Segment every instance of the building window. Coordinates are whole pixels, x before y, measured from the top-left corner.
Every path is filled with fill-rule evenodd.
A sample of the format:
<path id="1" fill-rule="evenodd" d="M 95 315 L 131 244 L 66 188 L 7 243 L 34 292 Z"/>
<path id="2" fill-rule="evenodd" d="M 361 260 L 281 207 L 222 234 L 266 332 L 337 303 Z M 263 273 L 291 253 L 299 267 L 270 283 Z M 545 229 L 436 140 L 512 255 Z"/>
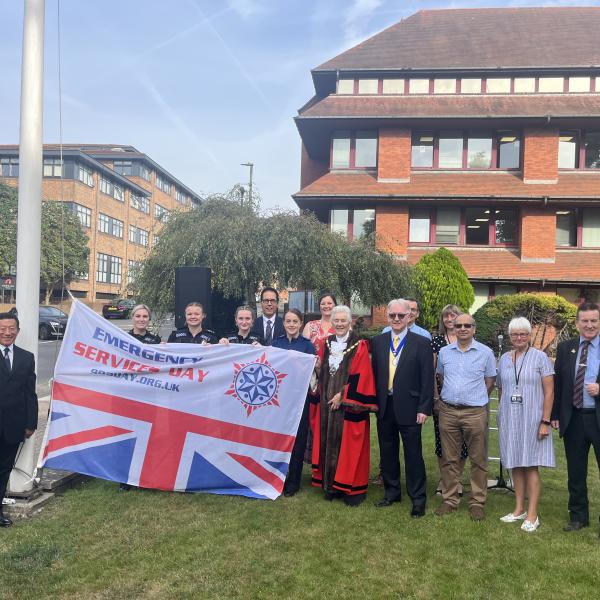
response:
<path id="1" fill-rule="evenodd" d="M 348 236 L 349 214 L 349 209 L 332 209 L 330 212 L 330 229 L 332 232 L 340 234 L 346 237 Z"/>
<path id="2" fill-rule="evenodd" d="M 141 178 L 149 182 L 150 182 L 151 178 L 151 173 L 147 166 L 143 164 L 139 164 L 139 173 Z"/>
<path id="3" fill-rule="evenodd" d="M 124 202 L 124 190 L 122 186 L 115 184 L 113 184 L 113 197 L 117 200 L 121 202 Z"/>
<path id="4" fill-rule="evenodd" d="M 133 168 L 132 161 L 115 160 L 113 164 L 113 170 L 118 173 L 125 176 L 133 176 Z"/>
<path id="5" fill-rule="evenodd" d="M 482 82 L 481 78 L 465 78 L 461 80 L 461 94 L 481 94 Z"/>
<path id="6" fill-rule="evenodd" d="M 104 214 L 100 213 L 98 220 L 98 230 L 102 233 L 118 238 L 123 238 L 123 221 L 114 218 Z"/>
<path id="7" fill-rule="evenodd" d="M 177 202 L 183 205 L 188 205 L 189 203 L 189 198 L 186 193 L 178 189 L 176 189 L 175 197 Z"/>
<path id="8" fill-rule="evenodd" d="M 582 215 L 581 225 L 582 229 L 581 238 L 581 247 L 600 247 L 600 209 L 596 208 L 586 208 L 581 211 Z"/>
<path id="9" fill-rule="evenodd" d="M 486 92 L 490 94 L 506 94 L 510 93 L 511 89 L 511 78 L 488 78 L 486 81 Z"/>
<path id="10" fill-rule="evenodd" d="M 358 94 L 378 94 L 378 83 L 379 83 L 378 79 L 358 79 Z"/>
<path id="11" fill-rule="evenodd" d="M 362 209 L 357 209 L 338 208 L 330 210 L 330 230 L 343 236 L 351 240 L 356 240 L 375 232 L 375 209 L 366 208 Z"/>
<path id="12" fill-rule="evenodd" d="M 414 243 L 429 243 L 430 239 L 430 226 L 431 222 L 430 215 L 430 209 L 426 208 L 414 208 L 410 210 L 409 229 L 409 242 Z"/>
<path id="13" fill-rule="evenodd" d="M 377 164 L 377 132 L 373 131 L 359 131 L 355 132 L 345 131 L 337 131 L 333 133 L 331 148 L 331 169 L 356 168 L 374 168 Z"/>
<path id="14" fill-rule="evenodd" d="M 146 230 L 130 225 L 129 228 L 129 241 L 138 245 L 148 247 L 148 233 Z"/>
<path id="15" fill-rule="evenodd" d="M 461 212 L 460 208 L 450 207 L 446 208 L 438 208 L 436 212 L 435 237 L 435 243 L 443 245 L 455 245 L 459 244 L 460 234 L 460 230 Z"/>
<path id="16" fill-rule="evenodd" d="M 585 132 L 569 131 L 561 131 L 559 137 L 559 152 L 558 165 L 559 169 L 600 169 L 600 131 L 589 131 Z"/>
<path id="17" fill-rule="evenodd" d="M 394 94 L 399 95 L 404 94 L 405 84 L 405 79 L 383 79 L 382 88 L 382 94 Z"/>
<path id="18" fill-rule="evenodd" d="M 113 194 L 113 184 L 107 179 L 101 176 L 100 175 L 99 182 L 99 188 L 102 193 L 112 196 Z"/>
<path id="19" fill-rule="evenodd" d="M 463 134 L 460 132 L 443 132 L 439 134 L 438 145 L 438 167 L 441 169 L 460 169 L 463 165 Z"/>
<path id="20" fill-rule="evenodd" d="M 158 234 L 154 234 L 153 237 L 153 245 L 155 246 L 159 243 L 160 237 Z"/>
<path id="21" fill-rule="evenodd" d="M 66 202 L 68 208 L 77 215 L 83 227 L 90 228 L 91 226 L 92 211 L 88 208 L 74 202 Z"/>
<path id="22" fill-rule="evenodd" d="M 577 213 L 576 209 L 568 209 L 564 210 L 556 210 L 556 247 L 572 247 L 577 245 Z"/>
<path id="23" fill-rule="evenodd" d="M 584 135 L 584 142 L 583 147 L 585 154 L 585 168 L 592 169 L 600 169 L 600 131 L 596 131 L 592 132 L 586 132 Z"/>
<path id="24" fill-rule="evenodd" d="M 538 81 L 538 93 L 562 93 L 564 90 L 564 77 L 540 77 Z"/>
<path id="25" fill-rule="evenodd" d="M 467 141 L 467 168 L 488 169 L 492 167 L 492 147 L 493 146 L 492 137 L 484 136 L 486 137 L 469 137 Z"/>
<path id="26" fill-rule="evenodd" d="M 77 179 L 90 187 L 94 186 L 93 178 L 93 174 L 92 170 L 80 164 L 79 163 L 77 171 Z"/>
<path id="27" fill-rule="evenodd" d="M 140 263 L 141 262 L 132 260 L 128 260 L 127 278 L 127 282 L 128 284 L 132 284 L 133 282 L 136 269 L 139 268 Z"/>
<path id="28" fill-rule="evenodd" d="M 135 209 L 147 214 L 149 214 L 150 210 L 150 203 L 148 198 L 144 196 L 131 193 L 130 196 L 130 205 Z"/>
<path id="29" fill-rule="evenodd" d="M 75 273 L 75 279 L 80 280 L 88 280 L 89 278 L 89 269 L 86 269 L 86 270 L 78 272 Z"/>
<path id="30" fill-rule="evenodd" d="M 339 79 L 338 81 L 337 94 L 354 94 L 354 79 Z"/>
<path id="31" fill-rule="evenodd" d="M 525 77 L 521 78 L 514 78 L 514 93 L 535 93 L 536 81 L 534 77 Z"/>
<path id="32" fill-rule="evenodd" d="M 0 167 L 1 169 L 0 174 L 4 177 L 18 177 L 19 173 L 19 161 L 18 157 L 11 157 L 7 158 L 0 158 Z"/>
<path id="33" fill-rule="evenodd" d="M 109 255 L 101 253 L 97 253 L 97 268 L 96 281 L 102 283 L 121 284 L 122 259 L 119 257 Z"/>
<path id="34" fill-rule="evenodd" d="M 162 222 L 166 221 L 169 217 L 170 211 L 164 207 L 158 204 L 155 204 L 155 218 Z"/>
<path id="35" fill-rule="evenodd" d="M 43 177 L 61 177 L 62 173 L 62 162 L 60 158 L 52 158 L 48 159 L 43 159 Z"/>
<path id="36" fill-rule="evenodd" d="M 422 167 L 429 168 L 433 167 L 434 151 L 434 139 L 433 134 L 427 133 L 421 133 L 419 134 L 414 134 L 412 140 L 412 154 L 411 159 L 413 167 Z"/>
<path id="37" fill-rule="evenodd" d="M 429 86 L 430 84 L 429 79 L 409 79 L 409 94 L 429 94 Z"/>
<path id="38" fill-rule="evenodd" d="M 569 77 L 568 84 L 568 91 L 571 93 L 579 93 L 590 92 L 591 86 L 591 81 L 590 77 Z"/>
<path id="39" fill-rule="evenodd" d="M 498 169 L 518 169 L 520 165 L 520 140 L 518 136 L 515 132 L 505 131 L 507 132 L 498 132 L 497 142 L 498 154 Z"/>
<path id="40" fill-rule="evenodd" d="M 561 169 L 565 168 L 569 169 L 578 168 L 579 164 L 578 137 L 577 132 L 561 132 L 559 138 L 559 145 L 558 168 Z"/>
<path id="41" fill-rule="evenodd" d="M 456 94 L 456 79 L 434 79 L 434 85 L 433 90 L 434 94 Z"/>
<path id="42" fill-rule="evenodd" d="M 170 194 L 171 188 L 171 184 L 165 179 L 159 175 L 157 173 L 156 178 L 156 187 L 162 191 L 167 194 Z"/>

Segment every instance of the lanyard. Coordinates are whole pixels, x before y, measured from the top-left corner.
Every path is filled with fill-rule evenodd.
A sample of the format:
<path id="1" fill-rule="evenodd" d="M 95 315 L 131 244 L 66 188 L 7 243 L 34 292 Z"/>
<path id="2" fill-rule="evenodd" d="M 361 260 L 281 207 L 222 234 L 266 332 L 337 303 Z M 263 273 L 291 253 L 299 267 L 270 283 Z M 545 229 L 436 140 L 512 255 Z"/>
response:
<path id="1" fill-rule="evenodd" d="M 518 371 L 518 373 L 516 365 L 517 361 L 516 351 L 514 357 L 513 365 L 515 376 L 515 384 L 517 388 L 518 388 L 520 376 L 522 371 L 525 359 L 526 356 L 529 350 L 529 347 L 525 353 L 524 353 L 521 365 Z"/>
<path id="2" fill-rule="evenodd" d="M 397 349 L 394 349 L 393 342 L 393 337 L 390 338 L 390 351 L 393 355 L 396 361 L 399 354 L 406 342 L 407 336 L 405 335 L 398 345 Z"/>

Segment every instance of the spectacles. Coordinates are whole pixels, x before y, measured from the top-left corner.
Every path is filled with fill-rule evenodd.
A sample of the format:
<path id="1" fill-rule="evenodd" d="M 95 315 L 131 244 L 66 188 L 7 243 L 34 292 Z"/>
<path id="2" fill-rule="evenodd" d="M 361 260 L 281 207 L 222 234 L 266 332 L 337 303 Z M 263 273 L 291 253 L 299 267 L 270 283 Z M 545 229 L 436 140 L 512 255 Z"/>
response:
<path id="1" fill-rule="evenodd" d="M 531 334 L 528 332 L 524 333 L 511 333 L 509 334 L 511 338 L 526 337 L 527 337 Z"/>
<path id="2" fill-rule="evenodd" d="M 388 317 L 393 320 L 397 319 L 401 320 L 405 318 L 406 317 L 406 313 L 388 313 Z"/>
<path id="3" fill-rule="evenodd" d="M 261 302 L 264 303 L 277 303 L 277 299 L 262 299 Z"/>
<path id="4" fill-rule="evenodd" d="M 473 328 L 474 325 L 469 323 L 460 323 L 454 325 L 455 329 L 460 329 L 464 328 L 465 329 L 469 329 Z"/>

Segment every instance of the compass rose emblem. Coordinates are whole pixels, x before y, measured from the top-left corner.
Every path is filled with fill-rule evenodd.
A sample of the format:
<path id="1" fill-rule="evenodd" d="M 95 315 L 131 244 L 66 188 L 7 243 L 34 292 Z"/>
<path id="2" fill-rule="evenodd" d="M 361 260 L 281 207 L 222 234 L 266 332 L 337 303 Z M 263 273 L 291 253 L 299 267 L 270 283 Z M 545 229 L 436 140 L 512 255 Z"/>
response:
<path id="1" fill-rule="evenodd" d="M 279 406 L 278 394 L 280 382 L 288 375 L 277 371 L 267 360 L 264 352 L 261 357 L 252 362 L 243 364 L 234 363 L 234 378 L 226 394 L 234 397 L 245 407 L 248 417 L 259 408 L 267 406 Z"/>

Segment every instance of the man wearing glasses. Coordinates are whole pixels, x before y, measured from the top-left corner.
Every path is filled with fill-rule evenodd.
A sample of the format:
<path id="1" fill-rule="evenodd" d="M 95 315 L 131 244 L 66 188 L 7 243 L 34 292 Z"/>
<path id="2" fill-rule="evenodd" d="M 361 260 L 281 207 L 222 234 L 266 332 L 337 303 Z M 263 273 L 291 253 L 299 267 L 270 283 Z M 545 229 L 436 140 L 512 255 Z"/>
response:
<path id="1" fill-rule="evenodd" d="M 464 464 L 460 459 L 460 451 L 464 440 L 469 450 L 471 491 L 469 502 L 470 517 L 478 522 L 486 518 L 484 509 L 487 493 L 488 429 L 488 409 L 489 395 L 493 387 L 497 371 L 495 358 L 491 349 L 475 340 L 476 325 L 473 317 L 467 314 L 461 314 L 456 317 L 454 324 L 457 340 L 441 349 L 438 356 L 437 372 L 442 382 L 439 422 L 442 450 L 441 474 L 443 486 L 443 502 L 434 512 L 439 516 L 444 516 L 457 510 L 459 502 L 459 485 Z"/>
<path id="2" fill-rule="evenodd" d="M 272 287 L 266 287 L 262 290 L 260 301 L 261 302 L 262 316 L 257 318 L 250 333 L 263 337 L 265 345 L 270 346 L 275 338 L 285 334 L 282 318 L 277 315 L 279 299 L 278 291 Z"/>
<path id="3" fill-rule="evenodd" d="M 419 304 L 415 298 L 405 298 L 404 300 L 408 303 L 410 310 L 407 319 L 407 330 L 425 337 L 430 340 L 432 339 L 430 332 L 416 324 L 416 322 L 420 314 Z M 382 331 L 382 333 L 386 333 L 391 330 L 391 326 L 386 326 Z"/>
<path id="4" fill-rule="evenodd" d="M 433 402 L 433 358 L 431 344 L 425 337 L 409 331 L 407 326 L 410 318 L 410 305 L 405 299 L 395 299 L 388 304 L 387 312 L 390 331 L 376 336 L 372 341 L 372 361 L 379 407 L 377 423 L 380 452 L 380 466 L 385 491 L 384 498 L 377 503 L 377 507 L 388 507 L 401 499 L 399 449 L 401 436 L 403 445 L 407 492 L 412 502 L 411 517 L 416 518 L 424 516 L 426 500 L 426 472 L 422 453 L 421 434 L 422 425 L 431 414 Z"/>

